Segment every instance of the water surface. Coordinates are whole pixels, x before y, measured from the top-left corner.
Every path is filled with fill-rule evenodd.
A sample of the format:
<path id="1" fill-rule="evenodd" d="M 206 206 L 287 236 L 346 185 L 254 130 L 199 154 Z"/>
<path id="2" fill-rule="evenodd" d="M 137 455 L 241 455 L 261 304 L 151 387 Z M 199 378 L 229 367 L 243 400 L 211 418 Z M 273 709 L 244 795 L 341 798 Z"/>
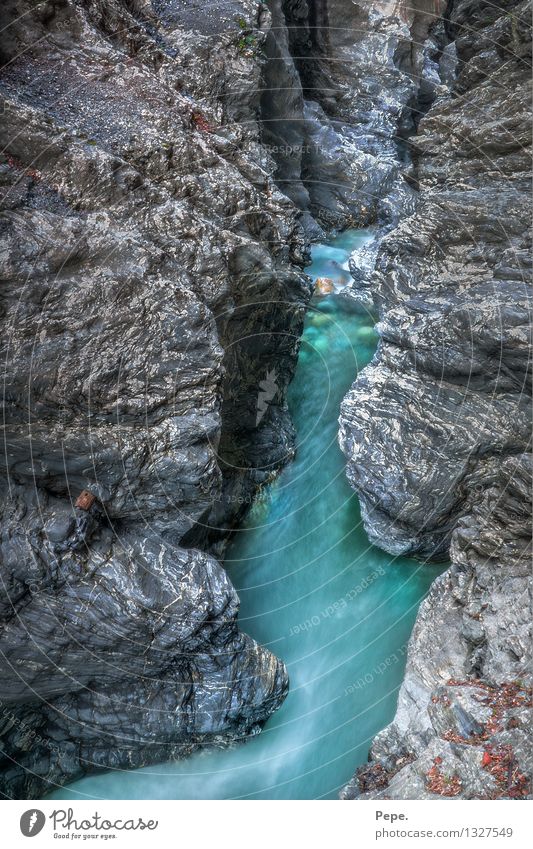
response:
<path id="1" fill-rule="evenodd" d="M 374 231 L 371 227 L 367 229 L 348 229 L 331 238 L 328 243 L 314 246 L 312 253 L 312 264 L 306 270 L 308 274 L 314 278 L 328 278 L 333 282 L 335 292 L 339 291 L 352 280 L 349 270 L 349 259 L 352 252 L 362 247 L 374 239 Z"/>
<path id="2" fill-rule="evenodd" d="M 396 558 L 370 546 L 360 520 L 358 501 L 345 479 L 343 456 L 337 443 L 339 405 L 357 373 L 373 356 L 377 341 L 371 319 L 351 313 L 342 298 L 334 295 L 315 301 L 308 314 L 296 374 L 288 396 L 297 432 L 297 457 L 259 497 L 229 548 L 226 565 L 241 599 L 240 627 L 283 659 L 289 670 L 291 690 L 282 708 L 269 720 L 262 733 L 243 745 L 227 750 L 201 752 L 182 762 L 162 764 L 131 772 L 114 772 L 88 777 L 52 794 L 53 799 L 75 799 L 89 796 L 107 799 L 299 799 L 332 798 L 366 758 L 371 738 L 392 719 L 405 664 L 405 650 L 419 604 L 438 570 L 408 559 Z M 349 251 L 372 238 L 368 231 L 347 231 L 327 246 L 315 245 L 310 273 L 315 277 L 324 275 L 330 262 L 346 263 Z"/>

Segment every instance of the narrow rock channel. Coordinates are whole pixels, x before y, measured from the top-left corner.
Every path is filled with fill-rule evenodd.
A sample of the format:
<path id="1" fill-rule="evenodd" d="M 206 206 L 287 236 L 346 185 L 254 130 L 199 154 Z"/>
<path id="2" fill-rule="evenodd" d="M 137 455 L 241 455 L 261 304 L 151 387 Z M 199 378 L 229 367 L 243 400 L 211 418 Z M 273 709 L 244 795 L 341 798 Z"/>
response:
<path id="1" fill-rule="evenodd" d="M 269 721 L 259 736 L 232 750 L 202 752 L 181 763 L 160 764 L 137 772 L 116 772 L 89 777 L 53 794 L 53 799 L 100 798 L 335 798 L 355 766 L 365 762 L 371 738 L 391 720 L 406 660 L 406 646 L 420 601 L 440 569 L 405 558 L 391 556 L 370 545 L 361 523 L 358 502 L 345 477 L 343 457 L 337 442 L 339 405 L 355 375 L 374 355 L 377 339 L 370 316 L 355 314 L 349 298 L 332 295 L 314 300 L 307 315 L 299 359 L 288 400 L 296 431 L 296 457 L 275 480 L 260 491 L 228 550 L 225 565 L 241 600 L 240 627 L 284 661 L 290 676 L 290 691 L 283 705 Z M 314 245 L 310 270 L 314 278 L 343 266 L 351 252 L 372 238 L 364 231 L 348 231 L 326 245 Z"/>
<path id="2" fill-rule="evenodd" d="M 52 798 L 523 798 L 531 793 L 530 715 L 531 363 L 530 116 L 531 0 L 267 0 L 9 0 L 0 29 L 1 347 L 3 382 L 0 470 L 0 794 L 11 799 Z"/>

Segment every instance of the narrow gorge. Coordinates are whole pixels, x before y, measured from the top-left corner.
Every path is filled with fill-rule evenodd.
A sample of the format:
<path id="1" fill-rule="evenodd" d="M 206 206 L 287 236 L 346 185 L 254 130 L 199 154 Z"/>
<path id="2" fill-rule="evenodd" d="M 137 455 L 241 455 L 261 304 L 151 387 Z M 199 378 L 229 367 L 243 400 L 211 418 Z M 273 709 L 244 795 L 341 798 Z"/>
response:
<path id="1" fill-rule="evenodd" d="M 530 2 L 467 0 L 306 0 L 214 0 L 10 0 L 4 5 L 0 47 L 2 231 L 3 407 L 0 669 L 1 794 L 7 799 L 51 798 L 523 798 L 531 794 L 531 608 L 531 321 L 529 201 Z"/>

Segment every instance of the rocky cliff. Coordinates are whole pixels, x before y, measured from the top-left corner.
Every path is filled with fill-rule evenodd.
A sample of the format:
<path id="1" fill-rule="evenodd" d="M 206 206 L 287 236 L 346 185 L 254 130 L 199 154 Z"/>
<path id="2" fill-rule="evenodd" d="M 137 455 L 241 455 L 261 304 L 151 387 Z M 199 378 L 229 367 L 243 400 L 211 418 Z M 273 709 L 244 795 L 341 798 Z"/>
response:
<path id="1" fill-rule="evenodd" d="M 282 663 L 237 630 L 238 598 L 215 554 L 253 491 L 292 455 L 292 432 L 284 394 L 294 367 L 310 282 L 302 272 L 307 251 L 297 210 L 271 179 L 275 163 L 260 145 L 263 44 L 272 22 L 267 8 L 252 2 L 218 3 L 58 0 L 41 3 L 14 0 L 3 7 L 0 83 L 3 113 L 0 174 L 3 192 L 2 228 L 3 418 L 1 545 L 3 594 L 0 642 L 2 690 L 2 793 L 9 798 L 33 797 L 96 768 L 127 768 L 185 755 L 199 745 L 226 743 L 253 735 L 286 695 L 287 675 Z M 258 416 L 260 383 L 273 373 L 274 390 Z"/>
<path id="2" fill-rule="evenodd" d="M 529 418 L 527 402 L 529 301 L 526 286 L 526 88 L 529 39 L 526 3 L 449 1 L 291 0 L 209 2 L 189 0 L 11 0 L 4 4 L 0 48 L 2 230 L 3 422 L 0 541 L 3 598 L 0 611 L 1 793 L 10 798 L 34 797 L 97 768 L 123 769 L 184 756 L 199 746 L 226 744 L 255 734 L 286 694 L 284 664 L 237 629 L 238 599 L 220 563 L 228 534 L 256 492 L 292 455 L 292 428 L 285 402 L 310 288 L 304 273 L 307 239 L 335 227 L 375 224 L 378 237 L 354 263 L 349 298 L 380 313 L 378 355 L 344 400 L 340 437 L 371 540 L 389 550 L 427 558 L 452 558 L 453 567 L 435 584 L 419 615 L 395 721 L 374 743 L 370 762 L 344 791 L 344 796 L 525 795 L 524 723 L 531 696 L 526 689 Z"/>
<path id="3" fill-rule="evenodd" d="M 452 0 L 443 19 L 447 43 L 440 56 L 448 61 L 453 50 L 457 60 L 454 78 L 416 122 L 416 133 L 408 139 L 418 197 L 416 210 L 381 240 L 370 287 L 379 315 L 380 346 L 373 362 L 360 376 L 342 403 L 340 441 L 347 458 L 348 478 L 359 493 L 365 526 L 372 541 L 389 551 L 429 559 L 451 559 L 452 566 L 434 583 L 421 609 L 410 644 L 407 668 L 395 719 L 374 741 L 368 765 L 361 768 L 343 792 L 343 798 L 522 798 L 531 792 L 531 768 L 527 729 L 531 714 L 530 556 L 531 552 L 531 416 L 531 318 L 529 204 L 530 3 L 511 0 L 494 5 L 474 0 Z"/>
<path id="4" fill-rule="evenodd" d="M 333 228 L 395 222 L 412 203 L 412 191 L 405 177 L 405 163 L 399 153 L 403 132 L 408 133 L 420 100 L 433 98 L 434 89 L 442 86 L 435 59 L 440 56 L 445 29 L 437 24 L 444 0 L 396 0 L 380 4 L 367 0 L 356 3 L 342 0 L 271 0 L 273 27 L 265 42 L 266 59 L 262 100 L 263 116 L 263 142 L 276 161 L 275 181 L 303 212 L 303 224 L 313 238 Z"/>

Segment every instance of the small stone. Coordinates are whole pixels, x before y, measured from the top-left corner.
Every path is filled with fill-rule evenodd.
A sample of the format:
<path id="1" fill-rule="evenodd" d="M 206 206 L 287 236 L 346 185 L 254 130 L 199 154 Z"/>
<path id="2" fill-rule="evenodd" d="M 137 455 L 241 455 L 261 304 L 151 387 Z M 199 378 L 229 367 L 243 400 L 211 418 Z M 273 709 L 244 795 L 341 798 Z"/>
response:
<path id="1" fill-rule="evenodd" d="M 89 510 L 94 503 L 96 499 L 94 495 L 87 490 L 83 490 L 78 497 L 75 503 L 76 507 L 83 510 Z"/>
<path id="2" fill-rule="evenodd" d="M 332 293 L 334 290 L 334 284 L 331 278 L 325 277 L 318 277 L 315 282 L 315 294 L 326 295 Z"/>

